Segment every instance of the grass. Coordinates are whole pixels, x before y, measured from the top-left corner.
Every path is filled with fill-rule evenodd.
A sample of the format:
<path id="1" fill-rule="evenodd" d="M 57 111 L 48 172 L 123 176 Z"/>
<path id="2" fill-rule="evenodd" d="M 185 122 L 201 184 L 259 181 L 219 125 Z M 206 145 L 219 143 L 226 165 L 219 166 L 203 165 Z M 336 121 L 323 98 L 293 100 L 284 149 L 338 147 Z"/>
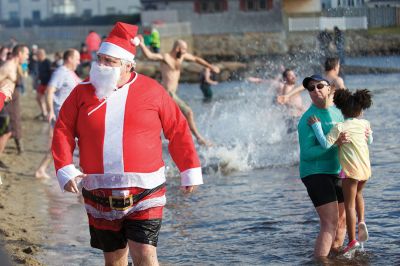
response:
<path id="1" fill-rule="evenodd" d="M 372 28 L 368 29 L 368 34 L 372 35 L 381 34 L 400 34 L 400 26 L 396 26 L 394 27 L 375 28 Z"/>

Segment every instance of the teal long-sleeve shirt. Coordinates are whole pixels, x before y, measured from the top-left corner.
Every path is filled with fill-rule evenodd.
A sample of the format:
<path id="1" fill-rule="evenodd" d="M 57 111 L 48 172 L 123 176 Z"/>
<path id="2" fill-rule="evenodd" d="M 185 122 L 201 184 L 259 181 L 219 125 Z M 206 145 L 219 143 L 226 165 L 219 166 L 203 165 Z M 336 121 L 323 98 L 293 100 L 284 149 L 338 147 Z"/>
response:
<path id="1" fill-rule="evenodd" d="M 336 107 L 330 107 L 326 109 L 319 109 L 313 103 L 300 119 L 298 126 L 298 133 L 300 149 L 300 164 L 299 169 L 301 178 L 314 174 L 338 174 L 341 169 L 338 156 L 338 147 L 335 145 L 328 149 L 324 149 L 319 143 L 313 131 L 312 127 L 308 125 L 307 121 L 309 117 L 314 115 L 321 120 L 321 124 L 324 134 L 327 134 L 336 123 L 344 121 L 342 114 Z"/>

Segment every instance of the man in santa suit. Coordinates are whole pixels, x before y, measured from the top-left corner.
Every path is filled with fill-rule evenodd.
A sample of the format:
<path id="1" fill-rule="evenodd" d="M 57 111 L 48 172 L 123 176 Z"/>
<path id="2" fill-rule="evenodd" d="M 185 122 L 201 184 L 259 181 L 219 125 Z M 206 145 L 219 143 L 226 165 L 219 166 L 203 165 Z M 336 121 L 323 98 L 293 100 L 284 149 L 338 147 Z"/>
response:
<path id="1" fill-rule="evenodd" d="M 103 250 L 106 265 L 127 265 L 127 256 L 129 250 L 135 265 L 158 265 L 156 249 L 161 222 L 163 208 L 166 203 L 165 192 L 165 167 L 162 158 L 161 131 L 169 142 L 169 151 L 181 174 L 181 185 L 185 192 L 192 192 L 196 186 L 203 183 L 200 164 L 187 122 L 178 107 L 161 85 L 152 79 L 134 72 L 136 47 L 139 40 L 136 36 L 138 28 L 133 25 L 117 22 L 108 37 L 101 45 L 97 55 L 97 61 L 93 62 L 89 79 L 79 84 L 66 99 L 61 109 L 54 130 L 52 149 L 58 181 L 62 190 L 78 194 L 80 182 L 88 216 L 91 238 L 91 246 Z M 75 139 L 77 137 L 80 155 L 80 170 L 73 165 L 73 153 L 75 146 Z"/>

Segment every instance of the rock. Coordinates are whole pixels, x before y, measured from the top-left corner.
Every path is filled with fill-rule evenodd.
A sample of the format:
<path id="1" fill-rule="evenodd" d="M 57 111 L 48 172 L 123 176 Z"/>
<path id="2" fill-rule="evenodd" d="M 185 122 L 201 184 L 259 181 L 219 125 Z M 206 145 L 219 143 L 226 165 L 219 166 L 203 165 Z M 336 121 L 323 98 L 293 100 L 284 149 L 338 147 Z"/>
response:
<path id="1" fill-rule="evenodd" d="M 28 247 L 24 249 L 23 248 L 23 252 L 27 254 L 32 254 L 33 252 L 33 248 L 32 247 Z"/>

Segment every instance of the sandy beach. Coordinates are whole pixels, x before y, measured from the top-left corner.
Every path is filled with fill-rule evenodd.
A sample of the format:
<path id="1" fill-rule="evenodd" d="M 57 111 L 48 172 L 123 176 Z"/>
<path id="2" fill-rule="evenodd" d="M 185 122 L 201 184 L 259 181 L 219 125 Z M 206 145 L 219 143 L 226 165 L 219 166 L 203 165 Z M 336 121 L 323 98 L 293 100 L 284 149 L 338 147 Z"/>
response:
<path id="1" fill-rule="evenodd" d="M 44 222 L 38 210 L 41 203 L 41 192 L 44 180 L 39 180 L 34 177 L 35 170 L 41 159 L 46 148 L 46 122 L 35 120 L 34 117 L 39 113 L 39 109 L 34 99 L 35 94 L 32 90 L 28 90 L 21 98 L 24 153 L 17 155 L 14 140 L 10 139 L 3 155 L 1 155 L 1 160 L 10 168 L 7 170 L 0 170 L 2 184 L 0 188 L 0 243 L 11 258 L 12 262 L 16 264 L 31 265 L 43 265 L 34 258 L 36 253 L 40 251 L 41 242 L 45 240 L 45 235 L 39 235 L 36 230 L 32 230 Z"/>

